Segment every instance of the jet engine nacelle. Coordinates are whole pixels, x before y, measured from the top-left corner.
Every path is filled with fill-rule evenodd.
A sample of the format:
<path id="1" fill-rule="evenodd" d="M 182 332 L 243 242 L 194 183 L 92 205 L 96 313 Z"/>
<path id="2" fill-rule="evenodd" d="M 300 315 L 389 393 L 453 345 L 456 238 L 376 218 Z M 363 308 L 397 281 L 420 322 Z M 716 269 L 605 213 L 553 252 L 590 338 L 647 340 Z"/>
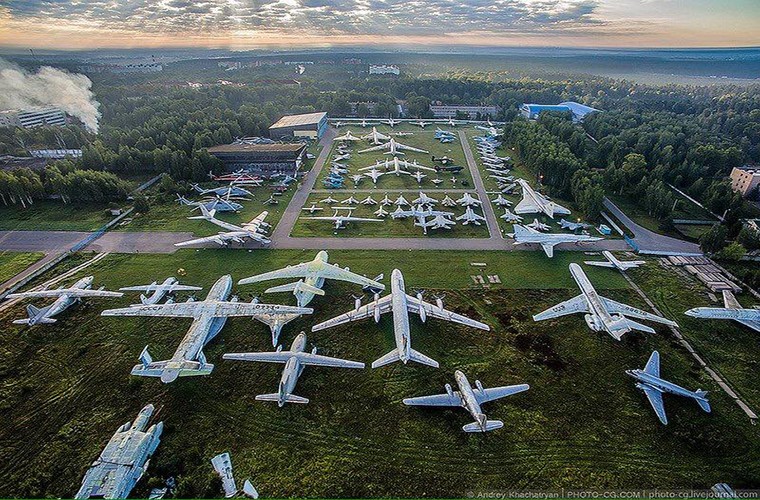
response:
<path id="1" fill-rule="evenodd" d="M 603 330 L 603 329 L 602 325 L 598 322 L 594 316 L 590 314 L 585 314 L 584 318 L 587 324 L 592 331 L 598 332 Z"/>

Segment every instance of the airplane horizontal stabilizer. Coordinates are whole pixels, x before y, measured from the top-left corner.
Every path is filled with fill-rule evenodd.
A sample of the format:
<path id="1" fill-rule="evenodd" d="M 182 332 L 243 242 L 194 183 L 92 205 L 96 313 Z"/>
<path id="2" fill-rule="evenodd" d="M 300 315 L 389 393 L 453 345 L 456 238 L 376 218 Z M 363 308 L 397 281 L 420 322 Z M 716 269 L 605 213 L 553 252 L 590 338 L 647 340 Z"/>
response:
<path id="1" fill-rule="evenodd" d="M 413 349 L 410 349 L 411 360 L 419 363 L 437 368 L 439 367 L 439 363 L 431 358 Z"/>
<path id="2" fill-rule="evenodd" d="M 504 425 L 502 421 L 498 420 L 487 420 L 485 426 L 485 431 L 481 427 L 479 422 L 473 422 L 465 425 L 461 428 L 466 432 L 471 433 L 484 432 L 495 430 L 503 427 Z"/>
<path id="3" fill-rule="evenodd" d="M 376 368 L 381 367 L 386 365 L 400 360 L 399 353 L 398 349 L 394 349 L 385 355 L 379 358 L 372 363 L 372 368 Z"/>
<path id="4" fill-rule="evenodd" d="M 56 320 L 51 318 L 44 318 L 37 320 L 36 323 L 41 324 L 51 324 L 56 322 Z M 12 324 L 29 324 L 30 322 L 30 318 L 23 318 L 25 319 L 21 319 L 13 320 Z"/>
<path id="5" fill-rule="evenodd" d="M 210 374 L 214 368 L 213 364 L 203 363 L 192 361 L 185 361 L 170 368 L 168 367 L 169 363 L 175 363 L 168 361 L 161 361 L 153 362 L 146 366 L 142 363 L 134 366 L 131 371 L 131 375 L 138 376 L 160 378 L 163 383 L 169 383 L 175 381 L 178 377 L 193 376 L 201 376 Z"/>
<path id="6" fill-rule="evenodd" d="M 648 326 L 632 320 L 626 317 L 625 320 L 631 329 L 648 333 L 656 333 L 654 329 Z"/>
<path id="7" fill-rule="evenodd" d="M 709 402 L 706 398 L 708 392 L 697 388 L 696 394 L 700 397 L 696 399 L 696 400 L 699 405 L 705 412 L 710 413 L 711 409 Z"/>
<path id="8" fill-rule="evenodd" d="M 317 295 L 323 296 L 326 293 L 322 289 L 309 285 L 302 281 L 296 282 L 278 286 L 268 288 L 265 292 L 266 293 L 290 292 L 295 291 L 308 292 Z"/>
<path id="9" fill-rule="evenodd" d="M 254 400 L 261 401 L 269 401 L 276 402 L 280 401 L 280 393 L 271 393 L 269 394 L 261 394 L 256 396 Z M 291 394 L 288 394 L 283 398 L 285 402 L 293 403 L 306 404 L 309 402 L 309 399 Z"/>

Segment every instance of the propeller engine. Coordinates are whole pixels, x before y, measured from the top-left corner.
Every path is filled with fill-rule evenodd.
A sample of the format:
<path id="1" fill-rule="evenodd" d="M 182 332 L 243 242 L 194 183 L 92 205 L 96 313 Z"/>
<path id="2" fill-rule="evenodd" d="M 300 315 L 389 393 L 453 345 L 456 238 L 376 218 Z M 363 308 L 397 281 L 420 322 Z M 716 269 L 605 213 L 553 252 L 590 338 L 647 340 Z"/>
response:
<path id="1" fill-rule="evenodd" d="M 427 314 L 425 309 L 422 303 L 423 301 L 423 296 L 422 291 L 418 291 L 416 295 L 416 297 L 420 302 L 418 310 L 418 313 L 420 318 L 423 323 L 426 322 L 427 316 Z"/>
<path id="2" fill-rule="evenodd" d="M 452 387 L 450 384 L 446 383 L 445 386 L 446 391 L 449 396 L 454 396 Z"/>
<path id="3" fill-rule="evenodd" d="M 362 297 L 360 296 L 352 295 L 352 297 L 354 300 L 354 309 L 357 310 L 361 307 L 361 301 Z"/>
<path id="4" fill-rule="evenodd" d="M 375 292 L 374 297 L 374 319 L 376 323 L 379 323 L 380 319 L 381 313 L 379 306 L 379 294 Z"/>
<path id="5" fill-rule="evenodd" d="M 480 380 L 476 380 L 475 383 L 476 386 L 479 391 L 483 392 L 484 390 L 484 388 Z"/>

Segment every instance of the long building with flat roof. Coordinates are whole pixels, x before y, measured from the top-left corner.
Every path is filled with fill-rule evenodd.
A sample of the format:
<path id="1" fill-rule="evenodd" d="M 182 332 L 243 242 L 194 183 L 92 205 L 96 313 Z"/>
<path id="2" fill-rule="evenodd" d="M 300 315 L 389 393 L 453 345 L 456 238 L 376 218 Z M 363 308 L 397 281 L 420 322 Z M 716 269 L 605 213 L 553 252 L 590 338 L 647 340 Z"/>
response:
<path id="1" fill-rule="evenodd" d="M 306 157 L 306 145 L 298 143 L 257 144 L 242 142 L 230 144 L 214 146 L 207 149 L 210 154 L 223 161 L 227 170 L 232 171 L 245 170 L 253 174 L 257 174 L 268 177 L 274 174 L 285 174 L 294 176 L 301 167 Z"/>
<path id="2" fill-rule="evenodd" d="M 0 111 L 0 127 L 13 127 L 32 128 L 40 126 L 61 126 L 66 125 L 66 116 L 64 112 L 57 108 L 50 107 L 48 108 L 37 108 L 22 110 L 14 110 Z"/>
<path id="3" fill-rule="evenodd" d="M 321 138 L 327 128 L 327 112 L 317 112 L 308 114 L 288 115 L 284 116 L 279 120 L 269 127 L 269 132 L 270 138 L 277 140 L 305 137 L 317 140 Z"/>
<path id="4" fill-rule="evenodd" d="M 521 114 L 526 118 L 532 120 L 538 119 L 541 113 L 546 111 L 563 112 L 567 112 L 571 113 L 574 122 L 581 122 L 588 114 L 600 111 L 596 109 L 573 101 L 568 101 L 556 105 L 534 104 L 523 104 L 520 108 Z"/>

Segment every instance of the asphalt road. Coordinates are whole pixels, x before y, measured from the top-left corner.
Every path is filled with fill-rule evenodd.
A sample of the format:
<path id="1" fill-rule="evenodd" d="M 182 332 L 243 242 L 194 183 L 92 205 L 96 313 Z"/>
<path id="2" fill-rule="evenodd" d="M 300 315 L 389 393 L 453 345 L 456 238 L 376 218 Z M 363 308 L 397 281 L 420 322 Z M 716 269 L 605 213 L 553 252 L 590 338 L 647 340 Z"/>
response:
<path id="1" fill-rule="evenodd" d="M 476 163 L 465 132 L 460 129 L 459 134 L 460 142 L 480 200 L 489 231 L 490 239 L 502 240 L 503 238 L 495 213 L 489 199 L 479 170 Z"/>
<path id="2" fill-rule="evenodd" d="M 28 252 L 61 253 L 72 247 L 73 245 L 87 237 L 91 233 L 72 231 L 0 231 L 0 250 L 4 250 Z"/>

